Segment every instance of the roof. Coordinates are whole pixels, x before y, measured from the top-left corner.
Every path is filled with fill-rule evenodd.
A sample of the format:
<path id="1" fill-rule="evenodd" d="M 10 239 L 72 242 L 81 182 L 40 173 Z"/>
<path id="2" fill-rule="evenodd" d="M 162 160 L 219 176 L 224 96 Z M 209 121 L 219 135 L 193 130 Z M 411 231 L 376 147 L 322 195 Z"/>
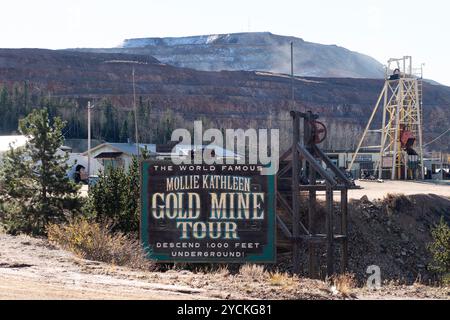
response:
<path id="1" fill-rule="evenodd" d="M 127 154 L 131 156 L 137 156 L 137 148 L 135 143 L 112 143 L 106 142 L 104 143 L 99 145 L 95 147 L 90 150 L 92 152 L 107 146 L 111 147 L 119 152 L 121 152 Z M 149 153 L 155 153 L 156 151 L 156 145 L 154 144 L 139 144 L 142 153 L 145 149 L 147 149 Z M 84 151 L 83 155 L 87 155 L 88 151 Z"/>
<path id="2" fill-rule="evenodd" d="M 130 155 L 136 155 L 137 157 L 137 151 L 136 144 L 134 143 L 106 143 L 108 144 L 114 148 L 119 150 Z M 155 153 L 156 151 L 156 145 L 154 144 L 139 144 L 140 149 L 143 150 L 147 149 L 147 151 L 151 153 Z"/>
<path id="3" fill-rule="evenodd" d="M 204 150 L 205 148 L 210 149 L 214 149 L 216 156 L 227 158 L 239 158 L 239 155 L 229 150 L 222 148 L 218 146 L 204 145 L 185 145 L 177 144 L 176 147 L 176 154 L 181 154 L 186 156 L 190 155 L 191 150 Z M 100 149 L 104 147 L 109 147 L 113 148 L 117 152 L 121 152 L 128 155 L 133 156 L 137 156 L 137 149 L 135 143 L 111 143 L 107 142 L 90 149 L 91 153 Z M 142 151 L 146 149 L 151 153 L 156 154 L 156 144 L 139 144 Z M 81 155 L 87 155 L 88 151 L 86 151 Z M 170 156 L 171 152 L 168 153 Z"/>
<path id="4" fill-rule="evenodd" d="M 118 157 L 122 155 L 124 153 L 122 152 L 103 152 L 94 157 L 96 159 L 109 159 Z"/>
<path id="5" fill-rule="evenodd" d="M 197 151 L 200 150 L 209 149 L 213 149 L 215 153 L 216 156 L 227 158 L 237 158 L 241 157 L 237 154 L 229 150 L 221 148 L 221 147 L 213 145 L 176 145 L 176 149 L 175 149 L 177 154 L 190 155 L 191 150 Z"/>
<path id="6" fill-rule="evenodd" d="M 25 145 L 27 141 L 27 137 L 22 135 L 11 135 L 7 136 L 0 136 L 0 152 L 5 152 L 9 150 L 10 148 L 10 144 L 14 146 L 15 147 L 20 147 Z"/>

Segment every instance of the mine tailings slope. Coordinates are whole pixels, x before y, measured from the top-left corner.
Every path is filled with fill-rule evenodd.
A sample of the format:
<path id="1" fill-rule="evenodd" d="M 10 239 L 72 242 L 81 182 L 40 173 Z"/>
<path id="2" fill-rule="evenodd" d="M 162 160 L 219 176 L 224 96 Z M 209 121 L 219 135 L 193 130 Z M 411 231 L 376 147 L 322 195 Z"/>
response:
<path id="1" fill-rule="evenodd" d="M 349 209 L 350 215 L 349 223 L 350 227 L 350 259 L 350 268 L 362 279 L 367 279 L 366 268 L 371 265 L 378 265 L 381 269 L 383 280 L 401 279 L 408 283 L 412 283 L 417 280 L 428 282 L 435 280 L 435 275 L 429 269 L 431 258 L 427 245 L 432 241 L 431 231 L 433 227 L 437 225 L 442 217 L 450 224 L 450 199 L 445 197 L 431 194 L 424 194 L 407 196 L 401 195 L 387 195 L 383 200 L 369 201 L 366 196 L 359 200 L 351 200 Z"/>
<path id="2" fill-rule="evenodd" d="M 0 84 L 11 86 L 15 83 L 26 81 L 33 87 L 35 92 L 47 92 L 54 96 L 78 99 L 84 103 L 86 98 L 107 97 L 119 108 L 129 108 L 132 104 L 132 67 L 135 67 L 137 95 L 150 104 L 154 113 L 169 109 L 189 120 L 197 119 L 201 117 L 208 118 L 219 127 L 267 126 L 269 117 L 274 127 L 290 130 L 289 116 L 288 112 L 291 108 L 291 79 L 287 75 L 262 72 L 228 71 L 214 72 L 199 71 L 162 64 L 156 59 L 149 56 L 111 53 L 97 53 L 30 49 L 0 49 Z M 354 148 L 369 117 L 383 85 L 383 81 L 374 79 L 334 78 L 304 78 L 296 77 L 294 83 L 295 108 L 302 110 L 309 109 L 319 113 L 329 129 L 329 138 L 322 147 L 339 149 Z M 447 129 L 450 122 L 450 87 L 436 86 L 424 83 L 424 141 L 429 141 Z M 442 139 L 434 145 L 440 149 L 450 149 L 450 140 Z"/>

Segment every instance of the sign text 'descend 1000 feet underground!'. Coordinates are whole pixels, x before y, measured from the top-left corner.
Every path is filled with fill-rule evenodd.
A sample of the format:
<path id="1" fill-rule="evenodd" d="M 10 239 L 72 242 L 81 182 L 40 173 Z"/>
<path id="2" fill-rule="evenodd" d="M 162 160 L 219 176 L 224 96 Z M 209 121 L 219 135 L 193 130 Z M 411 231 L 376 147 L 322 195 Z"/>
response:
<path id="1" fill-rule="evenodd" d="M 261 175 L 261 167 L 253 165 L 176 165 L 151 161 L 144 161 L 141 166 L 141 240 L 149 252 L 149 258 L 162 262 L 234 262 L 238 263 L 251 262 L 275 262 L 275 177 Z"/>

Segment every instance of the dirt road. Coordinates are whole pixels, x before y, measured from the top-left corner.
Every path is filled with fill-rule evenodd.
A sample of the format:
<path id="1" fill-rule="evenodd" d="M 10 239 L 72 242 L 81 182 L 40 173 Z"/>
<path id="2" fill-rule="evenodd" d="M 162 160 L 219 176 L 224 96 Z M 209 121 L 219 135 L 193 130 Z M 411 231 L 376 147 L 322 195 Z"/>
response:
<path id="1" fill-rule="evenodd" d="M 65 251 L 53 247 L 44 239 L 38 239 L 25 236 L 11 236 L 0 233 L 0 299 L 150 299 L 154 300 L 163 299 L 183 300 L 202 299 L 337 299 L 350 298 L 339 293 L 328 284 L 322 281 L 302 278 L 294 278 L 278 274 L 270 274 L 257 267 L 242 268 L 238 274 L 231 274 L 225 270 L 210 272 L 193 272 L 181 269 L 164 272 L 142 272 L 81 259 Z M 427 287 L 419 285 L 409 286 L 385 285 L 381 291 L 370 291 L 364 288 L 353 288 L 351 298 L 356 299 L 449 299 L 450 295 L 449 289 Z"/>
<path id="2" fill-rule="evenodd" d="M 433 194 L 445 197 L 450 198 L 450 185 L 440 185 L 428 183 L 424 183 L 405 181 L 385 181 L 382 183 L 374 182 L 356 181 L 357 185 L 362 187 L 363 189 L 349 191 L 349 198 L 358 199 L 365 195 L 371 200 L 381 199 L 389 193 L 394 194 L 414 195 L 417 194 Z"/>
<path id="3" fill-rule="evenodd" d="M 16 237 L 0 234 L 0 299 L 209 299 L 222 297 L 220 293 L 210 292 L 200 289 L 168 284 L 149 282 L 144 274 L 78 258 L 67 252 L 55 248 L 49 245 L 46 240 L 22 236 Z"/>
<path id="4" fill-rule="evenodd" d="M 378 182 L 369 182 L 356 180 L 356 185 L 361 187 L 361 189 L 349 190 L 348 195 L 349 199 L 359 199 L 364 196 L 367 196 L 370 201 L 382 199 L 388 194 L 402 194 L 407 195 L 428 194 L 432 194 L 448 198 L 450 198 L 450 185 L 441 185 L 429 183 L 424 183 L 408 181 L 393 181 L 387 180 L 382 183 Z M 334 201 L 340 201 L 339 192 L 334 192 Z M 325 192 L 320 192 L 317 197 L 323 200 L 325 199 Z"/>

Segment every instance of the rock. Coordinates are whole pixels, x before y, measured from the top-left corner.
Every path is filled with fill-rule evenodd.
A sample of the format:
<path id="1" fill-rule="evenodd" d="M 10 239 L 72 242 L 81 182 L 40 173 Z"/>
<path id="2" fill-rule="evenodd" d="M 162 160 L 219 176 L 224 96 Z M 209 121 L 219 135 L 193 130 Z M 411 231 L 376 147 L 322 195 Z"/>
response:
<path id="1" fill-rule="evenodd" d="M 370 202 L 369 197 L 368 199 L 367 195 L 365 195 L 361 197 L 360 200 L 361 202 L 365 203 Z"/>

